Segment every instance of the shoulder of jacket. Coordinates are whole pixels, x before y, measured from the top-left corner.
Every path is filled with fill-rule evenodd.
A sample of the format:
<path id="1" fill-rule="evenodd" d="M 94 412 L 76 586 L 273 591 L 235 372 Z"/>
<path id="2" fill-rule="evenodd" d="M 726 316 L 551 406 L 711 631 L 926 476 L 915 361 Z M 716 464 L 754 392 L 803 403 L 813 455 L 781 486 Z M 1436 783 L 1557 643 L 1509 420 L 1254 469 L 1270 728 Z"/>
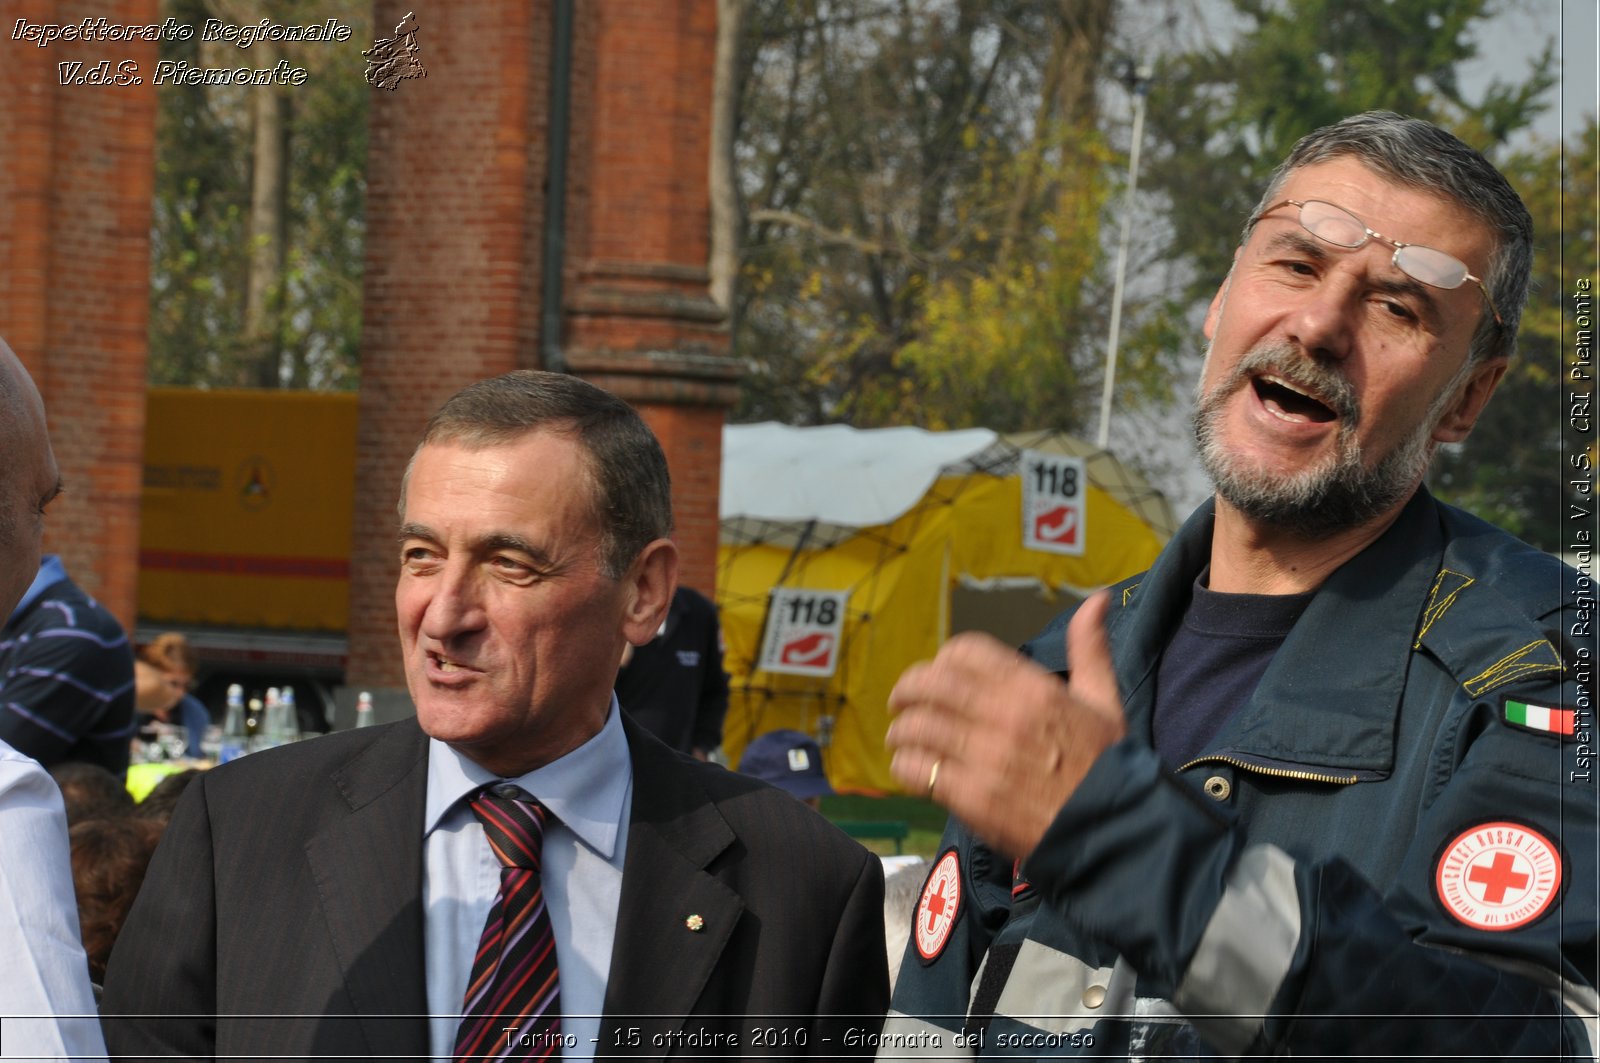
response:
<path id="1" fill-rule="evenodd" d="M 1592 613 L 1593 585 L 1587 577 L 1555 557 L 1529 545 L 1489 523 L 1453 507 L 1441 504 L 1442 520 L 1448 539 L 1439 568 L 1422 605 L 1414 647 L 1428 650 L 1442 662 L 1467 693 L 1475 698 L 1532 681 L 1541 684 L 1558 679 L 1571 662 L 1571 644 L 1583 633 L 1571 624 L 1585 608 Z M 1586 592 L 1591 605 L 1581 605 Z"/>
<path id="2" fill-rule="evenodd" d="M 1575 604 L 1585 586 L 1592 586 L 1590 578 L 1555 556 L 1533 546 L 1494 525 L 1460 509 L 1441 503 L 1442 522 L 1447 538 L 1442 568 L 1485 588 L 1492 588 L 1499 600 L 1515 609 L 1518 615 L 1533 619 L 1544 617 L 1564 606 Z"/>
<path id="3" fill-rule="evenodd" d="M 1081 601 L 1069 607 L 1052 619 L 1044 629 L 1019 648 L 1024 656 L 1053 672 L 1066 672 L 1068 665 L 1065 650 L 1065 631 L 1072 617 L 1082 603 Z M 1141 573 L 1112 585 L 1106 589 L 1111 597 L 1112 622 L 1119 611 L 1132 605 L 1135 590 L 1145 574 Z"/>

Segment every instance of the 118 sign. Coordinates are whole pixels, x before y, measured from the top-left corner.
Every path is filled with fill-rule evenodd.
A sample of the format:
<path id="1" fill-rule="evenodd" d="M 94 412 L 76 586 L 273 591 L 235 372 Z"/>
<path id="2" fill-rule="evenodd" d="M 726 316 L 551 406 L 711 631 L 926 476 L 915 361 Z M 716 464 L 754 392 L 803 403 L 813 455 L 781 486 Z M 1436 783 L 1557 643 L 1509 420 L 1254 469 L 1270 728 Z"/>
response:
<path id="1" fill-rule="evenodd" d="M 1023 540 L 1026 548 L 1071 555 L 1083 555 L 1085 547 L 1086 471 L 1083 458 L 1035 451 L 1024 451 L 1021 460 Z"/>

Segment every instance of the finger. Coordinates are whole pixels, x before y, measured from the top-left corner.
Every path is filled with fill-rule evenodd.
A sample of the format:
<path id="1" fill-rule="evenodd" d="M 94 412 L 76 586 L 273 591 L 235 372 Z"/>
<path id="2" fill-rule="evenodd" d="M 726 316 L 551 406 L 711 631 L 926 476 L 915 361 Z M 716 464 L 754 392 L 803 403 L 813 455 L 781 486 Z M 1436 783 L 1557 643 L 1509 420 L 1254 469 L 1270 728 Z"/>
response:
<path id="1" fill-rule="evenodd" d="M 960 710 L 993 681 L 996 676 L 1026 660 L 1012 648 L 985 634 L 967 631 L 955 636 L 942 647 L 933 660 L 913 664 L 902 675 L 891 692 L 888 701 L 891 711 L 902 711 L 907 705 L 923 702 L 938 702 L 953 710 Z"/>
<path id="2" fill-rule="evenodd" d="M 1105 622 L 1110 606 L 1109 592 L 1102 590 L 1091 596 L 1072 617 L 1065 636 L 1071 686 L 1074 694 L 1096 708 L 1103 709 L 1121 704 L 1112 656 L 1105 630 Z"/>
<path id="3" fill-rule="evenodd" d="M 911 665 L 902 674 L 889 694 L 887 703 L 891 713 L 899 713 L 909 706 L 923 702 L 937 688 L 937 684 L 929 679 L 929 674 L 933 669 L 933 661 L 923 661 Z"/>
<path id="4" fill-rule="evenodd" d="M 973 736 L 974 727 L 963 715 L 937 703 L 921 702 L 906 707 L 890 725 L 885 736 L 885 745 L 892 750 L 913 750 L 935 756 L 949 757 L 963 753 Z"/>
<path id="5" fill-rule="evenodd" d="M 932 799 L 940 792 L 938 779 L 941 775 L 947 782 L 950 775 L 949 768 L 952 762 L 920 749 L 908 749 L 895 752 L 890 765 L 891 773 L 910 795 Z M 939 766 L 937 776 L 934 771 L 935 763 Z M 935 783 L 930 789 L 929 782 Z"/>

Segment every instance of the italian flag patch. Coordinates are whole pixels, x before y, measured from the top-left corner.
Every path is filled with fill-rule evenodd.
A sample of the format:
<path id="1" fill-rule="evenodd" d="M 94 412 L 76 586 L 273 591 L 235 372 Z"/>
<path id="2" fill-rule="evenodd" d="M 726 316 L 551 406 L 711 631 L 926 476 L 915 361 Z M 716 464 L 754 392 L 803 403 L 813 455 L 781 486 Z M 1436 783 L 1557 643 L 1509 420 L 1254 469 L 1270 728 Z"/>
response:
<path id="1" fill-rule="evenodd" d="M 1575 711 L 1530 704 L 1507 699 L 1504 710 L 1507 723 L 1543 732 L 1570 735 L 1574 733 L 1575 721 Z"/>

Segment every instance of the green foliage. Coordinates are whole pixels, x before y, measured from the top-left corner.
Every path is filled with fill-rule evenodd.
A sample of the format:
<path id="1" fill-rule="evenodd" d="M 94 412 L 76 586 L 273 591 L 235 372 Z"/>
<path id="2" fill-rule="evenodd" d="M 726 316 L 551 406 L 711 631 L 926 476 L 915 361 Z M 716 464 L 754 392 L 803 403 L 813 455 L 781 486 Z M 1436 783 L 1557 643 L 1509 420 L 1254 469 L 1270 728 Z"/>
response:
<path id="1" fill-rule="evenodd" d="M 1470 31 L 1495 11 L 1489 0 L 1234 0 L 1232 7 L 1244 23 L 1229 48 L 1199 48 L 1160 61 L 1150 103 L 1149 187 L 1183 209 L 1172 211 L 1168 258 L 1191 264 L 1189 296 L 1207 299 L 1228 270 L 1239 232 L 1273 170 L 1300 136 L 1354 113 L 1382 108 L 1438 122 L 1490 156 L 1536 117 L 1554 77 L 1548 51 L 1519 86 L 1493 82 L 1479 101 L 1467 101 L 1458 84 L 1458 67 L 1478 54 Z"/>
<path id="2" fill-rule="evenodd" d="M 1083 297 L 1098 259 L 1098 213 L 1104 198 L 1102 174 L 1110 159 L 1097 140 L 1084 140 L 1073 150 L 1037 164 L 1060 189 L 1057 207 L 1039 213 L 1040 232 L 1028 255 L 982 261 L 973 272 L 954 272 L 934 282 L 922 301 L 918 332 L 896 352 L 896 364 L 917 386 L 905 408 L 891 411 L 885 420 L 915 421 L 931 428 L 988 427 L 1007 430 L 1062 424 L 1085 392 L 1086 361 L 1096 361 L 1093 338 L 1082 335 Z"/>
<path id="3" fill-rule="evenodd" d="M 237 23 L 267 17 L 290 24 L 338 17 L 354 29 L 350 48 L 318 42 L 284 46 L 286 59 L 309 70 L 305 84 L 284 91 L 261 87 L 164 85 L 159 90 L 151 271 L 150 382 L 157 385 L 253 386 L 267 379 L 283 386 L 351 389 L 358 378 L 368 89 L 356 45 L 370 36 L 371 6 L 350 0 L 281 0 L 265 8 L 221 0 L 162 0 L 160 15 L 197 28 L 209 17 Z M 251 253 L 248 225 L 253 151 L 251 93 L 286 91 L 289 97 L 288 184 L 284 208 L 287 249 L 284 275 L 273 282 L 274 297 L 283 303 L 282 328 L 268 366 L 261 365 L 262 351 L 246 340 L 245 299 Z M 197 33 L 187 41 L 162 40 L 160 57 L 204 66 L 261 62 L 261 44 L 244 53 L 228 45 L 202 44 Z"/>
<path id="4" fill-rule="evenodd" d="M 821 0 L 753 0 L 747 18 L 737 146 L 745 211 L 740 282 L 734 310 L 734 351 L 748 367 L 739 419 L 996 428 L 1080 428 L 1094 415 L 1108 312 L 1100 220 L 1126 166 L 1101 133 L 1094 94 L 1116 7 L 1112 0 L 1066 4 L 1029 0 L 949 0 L 915 5 L 879 0 L 837 6 Z M 1129 395 L 1161 396 L 1171 375 L 1168 352 L 1146 349 Z M 1138 307 L 1130 307 L 1128 333 L 1137 332 Z"/>
<path id="5" fill-rule="evenodd" d="M 1572 337 L 1575 316 L 1572 299 L 1580 277 L 1595 278 L 1597 150 L 1595 118 L 1591 115 L 1585 128 L 1566 144 L 1545 144 L 1512 156 L 1503 167 L 1534 216 L 1536 239 L 1532 291 L 1522 319 L 1517 355 L 1469 440 L 1462 448 L 1440 455 L 1433 478 L 1435 490 L 1442 497 L 1504 527 L 1533 544 L 1549 550 L 1563 549 L 1562 523 L 1569 501 L 1593 510 L 1593 500 L 1565 491 L 1569 477 L 1563 471 L 1563 433 L 1573 434 L 1567 414 L 1572 403 L 1593 399 L 1592 373 L 1573 373 L 1578 348 Z"/>

